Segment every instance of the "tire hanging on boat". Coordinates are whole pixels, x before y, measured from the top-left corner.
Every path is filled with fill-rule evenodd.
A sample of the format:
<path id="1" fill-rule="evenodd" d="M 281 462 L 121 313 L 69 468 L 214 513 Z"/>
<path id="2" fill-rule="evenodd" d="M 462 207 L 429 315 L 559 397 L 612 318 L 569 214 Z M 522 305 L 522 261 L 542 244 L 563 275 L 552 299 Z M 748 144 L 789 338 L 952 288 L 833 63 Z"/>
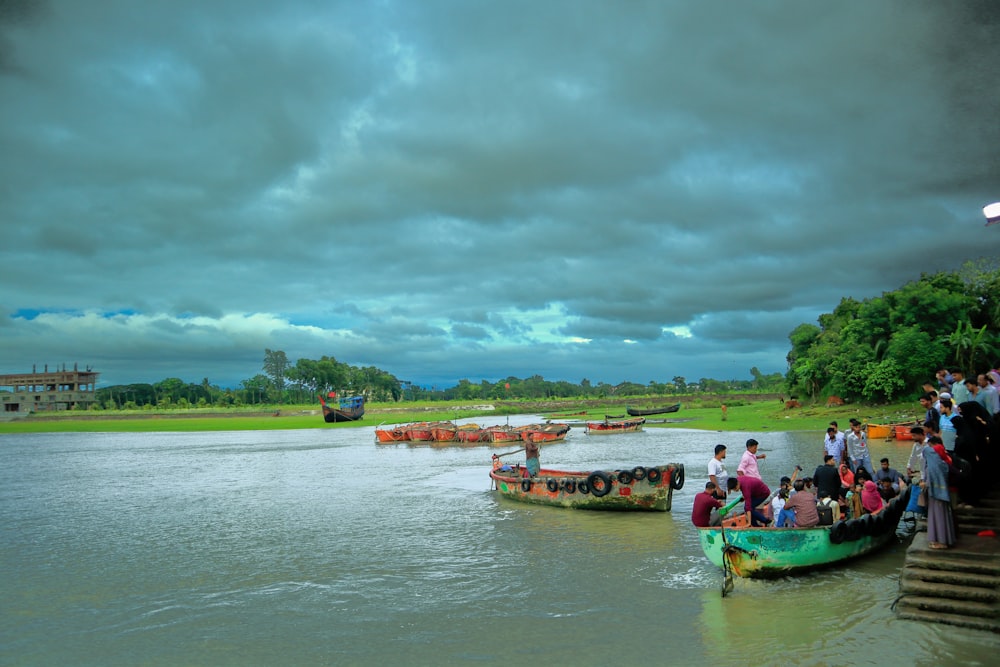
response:
<path id="1" fill-rule="evenodd" d="M 623 470 L 617 472 L 617 478 L 620 483 L 626 485 L 630 484 L 633 480 L 632 474 L 628 471 Z"/>
<path id="2" fill-rule="evenodd" d="M 521 487 L 522 491 L 526 492 L 530 492 L 532 486 L 532 482 L 530 478 L 523 478 L 521 482 Z"/>
<path id="3" fill-rule="evenodd" d="M 646 478 L 647 471 L 643 466 L 638 466 L 633 468 L 631 472 L 633 478 L 640 481 Z"/>
<path id="4" fill-rule="evenodd" d="M 548 478 L 546 481 L 546 488 L 551 492 L 557 492 L 559 489 L 559 484 L 557 480 L 553 478 Z"/>
<path id="5" fill-rule="evenodd" d="M 563 484 L 563 488 L 564 492 L 571 494 L 575 492 L 577 487 L 576 481 L 572 479 L 566 479 Z"/>
<path id="6" fill-rule="evenodd" d="M 646 470 L 646 477 L 650 484 L 656 484 L 660 480 L 662 476 L 661 471 L 655 467 L 651 467 Z"/>
<path id="7" fill-rule="evenodd" d="M 833 524 L 829 532 L 829 539 L 832 544 L 841 544 L 848 537 L 848 529 L 847 522 L 840 520 Z"/>
<path id="8" fill-rule="evenodd" d="M 587 482 L 591 492 L 595 497 L 602 497 L 608 494 L 612 487 L 612 481 L 609 475 L 602 471 L 594 471 L 587 477 Z"/>
<path id="9" fill-rule="evenodd" d="M 585 495 L 589 494 L 590 490 L 590 486 L 587 480 L 581 480 L 577 485 L 577 489 L 581 494 Z"/>
<path id="10" fill-rule="evenodd" d="M 685 479 L 684 464 L 678 464 L 678 467 L 673 469 L 670 485 L 673 490 L 679 490 L 683 488 Z"/>

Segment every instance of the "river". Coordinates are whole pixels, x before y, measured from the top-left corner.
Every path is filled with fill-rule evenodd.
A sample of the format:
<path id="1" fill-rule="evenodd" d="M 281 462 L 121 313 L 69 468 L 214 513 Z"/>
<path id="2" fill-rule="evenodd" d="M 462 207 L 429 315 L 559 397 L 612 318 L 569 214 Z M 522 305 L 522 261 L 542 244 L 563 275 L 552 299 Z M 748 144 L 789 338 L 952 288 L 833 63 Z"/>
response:
<path id="1" fill-rule="evenodd" d="M 722 573 L 705 560 L 689 518 L 693 495 L 704 487 L 706 462 L 719 441 L 730 446 L 728 468 L 733 473 L 747 436 L 760 440 L 762 475 L 771 484 L 799 463 L 809 472 L 821 459 L 822 433 L 725 433 L 647 428 L 643 433 L 589 436 L 576 427 L 565 442 L 542 447 L 542 465 L 567 469 L 607 469 L 680 462 L 687 468 L 687 484 L 675 495 L 672 513 L 604 513 L 531 506 L 496 497 L 488 477 L 492 449 L 375 444 L 370 425 L 354 428 L 253 432 L 0 435 L 0 523 L 2 556 L 0 665 L 366 665 L 539 664 L 994 665 L 1000 640 L 989 633 L 895 619 L 891 608 L 906 547 L 901 543 L 840 568 L 774 581 L 739 581 L 726 599 L 720 596 Z M 895 467 L 905 467 L 907 444 L 875 442 L 874 461 L 887 454 Z M 510 423 L 538 420 L 522 415 Z"/>

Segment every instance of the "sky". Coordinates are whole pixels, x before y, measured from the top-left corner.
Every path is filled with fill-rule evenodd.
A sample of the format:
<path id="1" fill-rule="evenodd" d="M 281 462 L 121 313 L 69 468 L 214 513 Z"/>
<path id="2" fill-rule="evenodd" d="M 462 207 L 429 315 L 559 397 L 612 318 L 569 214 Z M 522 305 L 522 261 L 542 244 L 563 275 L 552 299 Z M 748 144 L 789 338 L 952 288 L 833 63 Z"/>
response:
<path id="1" fill-rule="evenodd" d="M 0 374 L 74 366 L 98 371 L 101 386 L 176 379 L 233 387 L 261 372 L 265 349 L 284 351 L 291 362 L 328 356 L 355 366 L 375 366 L 405 381 L 439 388 L 512 376 L 611 384 L 751 378 L 750 369 L 785 373 L 790 331 L 833 310 L 843 297 L 866 299 L 969 260 L 1000 255 L 1000 226 L 985 227 L 982 207 L 1000 199 L 1000 3 L 892 0 L 804 1 L 438 1 L 106 0 L 101 2 L 0 0 Z"/>

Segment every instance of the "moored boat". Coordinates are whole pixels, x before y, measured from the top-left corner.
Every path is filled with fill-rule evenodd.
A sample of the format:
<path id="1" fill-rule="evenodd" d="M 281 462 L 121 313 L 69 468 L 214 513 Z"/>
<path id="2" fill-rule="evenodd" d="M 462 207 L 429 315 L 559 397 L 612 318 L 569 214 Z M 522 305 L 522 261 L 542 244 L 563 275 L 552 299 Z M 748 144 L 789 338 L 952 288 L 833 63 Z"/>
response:
<path id="1" fill-rule="evenodd" d="M 876 424 L 870 423 L 866 425 L 866 431 L 869 439 L 888 438 L 893 434 L 893 426 L 889 424 Z"/>
<path id="2" fill-rule="evenodd" d="M 504 443 L 517 442 L 521 441 L 521 437 L 520 432 L 516 431 L 515 428 L 508 425 L 497 425 L 485 428 L 489 435 L 489 441 L 493 443 Z"/>
<path id="3" fill-rule="evenodd" d="M 753 578 L 777 577 L 817 569 L 870 553 L 883 546 L 894 537 L 898 522 L 908 503 L 911 487 L 907 487 L 898 497 L 891 500 L 880 512 L 855 519 L 836 521 L 832 525 L 801 528 L 748 527 L 744 515 L 725 520 L 721 527 L 698 528 L 700 543 L 705 554 L 713 564 L 740 577 Z"/>
<path id="4" fill-rule="evenodd" d="M 458 442 L 466 444 L 477 444 L 489 442 L 489 433 L 476 424 L 465 424 L 458 427 L 456 434 L 456 438 Z"/>
<path id="5" fill-rule="evenodd" d="M 589 434 L 608 434 L 630 432 L 637 432 L 642 430 L 643 425 L 646 421 L 644 417 L 638 417 L 629 419 L 615 420 L 611 420 L 607 419 L 602 422 L 586 422 L 586 432 Z"/>
<path id="6" fill-rule="evenodd" d="M 542 468 L 536 476 L 527 476 L 527 470 L 519 465 L 502 465 L 498 456 L 494 455 L 490 475 L 498 491 L 502 496 L 523 502 L 580 509 L 670 511 L 673 490 L 682 488 L 684 483 L 684 465 L 677 463 L 646 467 L 641 466 L 613 471 L 566 471 Z"/>
<path id="7" fill-rule="evenodd" d="M 381 423 L 375 430 L 376 443 L 388 443 L 405 442 L 409 439 L 406 434 L 405 428 L 397 425 L 384 428 L 383 429 Z"/>
<path id="8" fill-rule="evenodd" d="M 565 440 L 566 437 L 571 428 L 568 424 L 554 423 L 548 424 L 534 424 L 516 428 L 522 441 L 526 442 L 547 443 Z"/>
<path id="9" fill-rule="evenodd" d="M 408 440 L 412 442 L 429 442 L 433 440 L 433 424 L 426 422 L 416 422 L 406 426 L 404 429 Z"/>
<path id="10" fill-rule="evenodd" d="M 626 412 L 631 416 L 646 416 L 678 412 L 681 406 L 680 402 L 673 405 L 660 408 L 638 409 L 626 406 Z"/>
<path id="11" fill-rule="evenodd" d="M 432 425 L 431 431 L 432 435 L 432 441 L 439 443 L 444 443 L 456 441 L 457 426 L 450 422 L 437 422 Z"/>
<path id="12" fill-rule="evenodd" d="M 910 429 L 913 425 L 911 424 L 907 424 L 903 425 L 894 425 L 893 429 L 894 431 L 894 436 L 896 440 L 905 441 L 909 441 L 913 439 Z"/>
<path id="13" fill-rule="evenodd" d="M 354 421 L 362 419 L 365 411 L 365 400 L 363 396 L 353 396 L 340 398 L 336 408 L 328 404 L 322 395 L 318 395 L 321 403 L 324 420 L 327 423 Z M 336 392 L 330 392 L 329 398 L 336 398 Z"/>

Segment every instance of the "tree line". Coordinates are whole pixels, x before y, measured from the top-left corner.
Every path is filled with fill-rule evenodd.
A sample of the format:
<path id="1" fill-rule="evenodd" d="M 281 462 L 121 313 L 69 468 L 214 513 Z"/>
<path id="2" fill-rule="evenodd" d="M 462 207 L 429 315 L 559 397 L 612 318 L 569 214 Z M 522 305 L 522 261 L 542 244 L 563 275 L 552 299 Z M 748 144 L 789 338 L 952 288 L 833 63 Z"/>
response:
<path id="1" fill-rule="evenodd" d="M 844 297 L 833 312 L 819 316 L 817 324 L 801 324 L 791 332 L 786 384 L 789 393 L 812 398 L 834 395 L 847 399 L 878 402 L 916 396 L 925 383 L 933 383 L 936 371 L 943 367 L 960 367 L 970 378 L 997 366 L 1000 325 L 1000 269 L 995 261 L 967 262 L 959 271 L 926 274 L 894 291 L 860 301 Z"/>

